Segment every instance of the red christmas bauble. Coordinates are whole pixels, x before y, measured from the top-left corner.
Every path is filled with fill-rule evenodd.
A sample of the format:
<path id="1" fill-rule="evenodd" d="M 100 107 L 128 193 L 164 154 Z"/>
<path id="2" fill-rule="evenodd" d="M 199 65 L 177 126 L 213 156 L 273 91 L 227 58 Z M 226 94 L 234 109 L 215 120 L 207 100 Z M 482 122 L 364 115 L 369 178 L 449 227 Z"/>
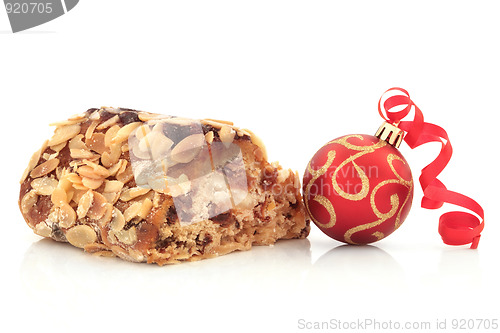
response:
<path id="1" fill-rule="evenodd" d="M 411 206 L 413 195 L 413 181 L 410 168 L 406 160 L 397 149 L 387 142 L 371 135 L 347 135 L 328 142 L 315 154 L 309 163 L 305 172 L 303 182 L 304 200 L 306 208 L 312 220 L 324 233 L 336 240 L 352 244 L 365 244 L 374 242 L 388 236 L 400 226 L 408 215 Z"/>

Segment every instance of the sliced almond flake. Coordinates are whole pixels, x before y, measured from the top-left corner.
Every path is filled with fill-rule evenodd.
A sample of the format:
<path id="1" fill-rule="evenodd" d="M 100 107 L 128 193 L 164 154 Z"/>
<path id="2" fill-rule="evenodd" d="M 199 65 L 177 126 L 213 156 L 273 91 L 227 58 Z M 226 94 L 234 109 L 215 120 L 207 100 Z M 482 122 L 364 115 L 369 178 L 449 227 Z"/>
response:
<path id="1" fill-rule="evenodd" d="M 232 126 L 234 125 L 234 123 L 230 121 L 221 120 L 206 118 L 207 119 L 203 119 L 202 122 L 203 124 L 203 121 L 209 121 Z"/>
<path id="2" fill-rule="evenodd" d="M 84 142 L 82 140 L 84 136 L 82 135 L 84 134 L 78 134 L 68 142 L 68 147 L 70 150 L 75 149 L 81 149 L 88 150 L 88 148 Z"/>
<path id="3" fill-rule="evenodd" d="M 42 145 L 42 146 L 38 151 L 33 154 L 29 162 L 27 167 L 23 173 L 22 177 L 21 178 L 20 183 L 23 183 L 32 170 L 35 168 L 39 161 L 41 156 L 42 152 L 44 152 L 47 147 L 48 143 L 48 139 Z"/>
<path id="4" fill-rule="evenodd" d="M 56 169 L 59 163 L 59 159 L 55 158 L 51 160 L 49 160 L 39 165 L 31 171 L 30 175 L 32 178 L 36 178 L 44 176 Z"/>
<path id="5" fill-rule="evenodd" d="M 103 192 L 120 192 L 122 189 L 124 185 L 122 182 L 115 180 L 106 180 Z"/>
<path id="6" fill-rule="evenodd" d="M 35 226 L 34 231 L 37 235 L 44 237 L 51 238 L 52 228 L 49 227 L 45 221 L 42 221 Z"/>
<path id="7" fill-rule="evenodd" d="M 102 228 L 108 224 L 111 221 L 113 213 L 113 205 L 109 203 L 106 203 L 105 206 L 105 212 L 98 222 L 99 226 Z"/>
<path id="8" fill-rule="evenodd" d="M 126 209 L 123 214 L 126 222 L 128 222 L 138 215 L 138 214 L 140 211 L 142 204 L 141 202 L 135 202 Z"/>
<path id="9" fill-rule="evenodd" d="M 116 208 L 114 208 L 113 211 L 112 220 L 111 218 L 110 226 L 111 230 L 116 231 L 114 232 L 119 231 L 123 229 L 125 225 L 125 219 L 121 211 Z"/>
<path id="10" fill-rule="evenodd" d="M 79 124 L 85 121 L 87 119 L 83 118 L 79 118 L 81 119 L 70 119 L 62 121 L 50 123 L 49 126 L 56 126 L 56 127 L 72 125 Z"/>
<path id="11" fill-rule="evenodd" d="M 143 219 L 145 219 L 151 210 L 151 209 L 153 205 L 152 201 L 148 198 L 146 198 L 143 202 L 140 210 L 138 214 L 139 217 Z"/>
<path id="12" fill-rule="evenodd" d="M 214 132 L 212 131 L 210 131 L 205 134 L 205 139 L 208 144 L 211 144 L 213 142 L 214 136 Z"/>
<path id="13" fill-rule="evenodd" d="M 83 248 L 87 245 L 96 242 L 97 238 L 97 235 L 93 228 L 87 225 L 78 225 L 66 231 L 66 238 L 70 244 L 76 247 Z"/>
<path id="14" fill-rule="evenodd" d="M 106 199 L 108 203 L 113 204 L 114 204 L 119 200 L 120 194 L 119 192 L 105 192 L 101 194 L 106 198 Z"/>
<path id="15" fill-rule="evenodd" d="M 59 218 L 59 226 L 63 228 L 68 228 L 74 225 L 76 220 L 76 214 L 72 207 L 68 204 L 64 204 L 60 207 Z"/>
<path id="16" fill-rule="evenodd" d="M 223 144 L 228 148 L 231 143 L 233 142 L 236 132 L 230 127 L 226 125 L 225 125 L 220 129 L 219 134 L 219 136 Z"/>
<path id="17" fill-rule="evenodd" d="M 106 205 L 108 204 L 106 198 L 99 193 L 94 191 L 93 195 L 94 197 L 93 202 L 87 213 L 87 216 L 92 219 L 97 220 L 98 220 L 103 216 L 106 211 Z"/>
<path id="18" fill-rule="evenodd" d="M 56 152 L 59 152 L 66 146 L 67 142 L 62 142 L 64 143 L 61 143 L 57 145 L 50 146 L 51 149 Z"/>
<path id="19" fill-rule="evenodd" d="M 126 245 L 132 245 L 136 243 L 137 241 L 137 235 L 135 227 L 131 227 L 130 229 L 126 230 L 122 230 L 115 232 L 116 237 L 117 237 L 120 242 Z"/>
<path id="20" fill-rule="evenodd" d="M 100 165 L 91 161 L 84 161 L 86 162 L 86 166 L 91 167 L 93 171 L 98 177 L 92 177 L 95 178 L 103 177 L 105 178 L 109 176 L 109 172 L 107 169 Z M 91 177 L 93 176 L 88 176 Z"/>
<path id="21" fill-rule="evenodd" d="M 51 146 L 59 144 L 63 142 L 65 142 L 71 139 L 78 134 L 79 134 L 81 127 L 77 124 L 72 124 L 74 125 L 69 125 L 58 127 L 56 129 L 52 138 L 49 140 L 48 145 Z"/>
<path id="22" fill-rule="evenodd" d="M 89 189 L 93 189 L 92 190 L 99 188 L 102 185 L 103 181 L 103 179 L 97 179 L 85 177 L 82 177 L 82 184 Z"/>
<path id="23" fill-rule="evenodd" d="M 80 199 L 78 203 L 78 207 L 76 212 L 79 219 L 80 219 L 84 218 L 87 214 L 93 202 L 94 198 L 94 193 L 92 190 L 88 190 Z"/>
<path id="24" fill-rule="evenodd" d="M 86 139 L 86 141 L 85 142 L 89 149 L 94 151 L 101 155 L 106 151 L 106 147 L 104 143 L 105 138 L 105 134 L 101 133 L 94 133 L 90 139 Z"/>
<path id="25" fill-rule="evenodd" d="M 118 123 L 119 119 L 119 117 L 120 116 L 116 115 L 111 118 L 110 118 L 98 126 L 97 125 L 97 130 L 100 130 L 105 129 L 114 125 Z"/>
<path id="26" fill-rule="evenodd" d="M 60 207 L 63 205 L 68 203 L 66 191 L 62 188 L 61 187 L 57 187 L 52 193 L 51 196 L 51 200 L 55 207 Z"/>
<path id="27" fill-rule="evenodd" d="M 38 200 L 38 196 L 34 190 L 31 190 L 31 191 L 24 195 L 24 196 L 21 201 L 21 210 L 23 214 L 23 215 L 27 215 L 31 209 L 35 206 Z"/>
<path id="28" fill-rule="evenodd" d="M 121 127 L 112 139 L 111 142 L 113 144 L 121 143 L 127 140 L 128 140 L 129 135 L 137 128 L 141 125 L 142 125 L 142 122 L 134 122 Z"/>
<path id="29" fill-rule="evenodd" d="M 44 178 L 40 178 L 34 179 L 31 183 L 31 185 L 33 189 L 39 195 L 51 195 L 52 193 L 58 185 L 58 181 L 55 178 L 51 177 L 42 177 Z"/>
<path id="30" fill-rule="evenodd" d="M 118 125 L 113 125 L 113 126 L 109 128 L 106 132 L 105 137 L 105 145 L 106 147 L 110 147 L 112 143 L 111 141 L 120 129 L 120 126 Z"/>
<path id="31" fill-rule="evenodd" d="M 94 132 L 96 128 L 99 123 L 99 121 L 98 120 L 94 120 L 87 129 L 86 133 L 85 134 L 85 139 L 90 139 L 94 133 Z"/>
<path id="32" fill-rule="evenodd" d="M 108 170 L 109 174 L 109 176 L 115 176 L 120 169 L 124 161 L 126 162 L 126 160 L 121 159 L 120 161 L 115 164 L 111 166 Z"/>
<path id="33" fill-rule="evenodd" d="M 83 149 L 70 149 L 70 154 L 72 158 L 77 159 L 90 159 L 96 156 L 91 152 L 91 151 Z"/>
<path id="34" fill-rule="evenodd" d="M 205 136 L 202 134 L 193 134 L 181 140 L 172 150 L 171 153 L 171 157 L 173 161 L 180 163 L 188 163 L 192 161 L 201 150 L 205 142 Z"/>
<path id="35" fill-rule="evenodd" d="M 124 191 L 123 191 L 119 199 L 126 202 L 145 194 L 149 192 L 150 190 L 149 188 L 135 187 L 133 188 L 128 189 Z"/>

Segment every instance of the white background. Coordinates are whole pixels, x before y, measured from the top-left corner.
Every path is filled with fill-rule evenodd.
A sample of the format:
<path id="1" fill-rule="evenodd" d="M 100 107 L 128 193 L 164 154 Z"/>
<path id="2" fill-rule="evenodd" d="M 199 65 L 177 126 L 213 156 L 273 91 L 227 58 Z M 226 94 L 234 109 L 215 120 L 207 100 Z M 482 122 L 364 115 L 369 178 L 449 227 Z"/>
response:
<path id="1" fill-rule="evenodd" d="M 165 1 L 85 0 L 61 18 L 22 33 L 12 34 L 5 11 L 0 8 L 0 111 L 3 117 L 1 139 L 4 146 L 1 162 L 2 190 L 2 252 L 1 302 L 8 307 L 0 313 L 0 327 L 53 332 L 91 331 L 142 332 L 240 331 L 287 332 L 300 331 L 300 322 L 370 319 L 386 322 L 429 322 L 436 330 L 436 320 L 445 321 L 450 332 L 453 319 L 500 319 L 498 191 L 500 185 L 497 161 L 500 63 L 498 1 Z M 257 132 L 267 145 L 270 159 L 303 173 L 310 158 L 322 144 L 341 135 L 359 133 L 373 134 L 381 122 L 376 109 L 381 93 L 394 85 L 407 89 L 428 120 L 446 128 L 454 147 L 453 159 L 440 178 L 451 189 L 467 194 L 484 206 L 487 224 L 478 251 L 443 245 L 437 232 L 438 216 L 452 207 L 430 212 L 419 207 L 421 191 L 417 186 L 411 214 L 397 233 L 370 247 L 348 247 L 326 237 L 314 226 L 308 240 L 288 241 L 210 260 L 164 267 L 94 257 L 68 245 L 40 239 L 26 226 L 17 206 L 19 179 L 32 153 L 52 134 L 48 124 L 95 106 L 120 106 L 182 116 L 227 119 Z M 439 151 L 439 145 L 431 144 L 413 151 L 403 144 L 402 151 L 412 167 L 414 179 Z"/>

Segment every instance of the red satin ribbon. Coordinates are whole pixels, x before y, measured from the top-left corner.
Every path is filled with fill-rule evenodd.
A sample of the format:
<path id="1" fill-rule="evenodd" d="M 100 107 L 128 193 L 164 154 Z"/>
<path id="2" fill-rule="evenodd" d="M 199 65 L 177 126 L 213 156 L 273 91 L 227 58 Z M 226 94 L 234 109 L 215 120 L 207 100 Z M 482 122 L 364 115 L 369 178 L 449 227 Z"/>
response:
<path id="1" fill-rule="evenodd" d="M 404 140 L 412 149 L 429 142 L 441 142 L 441 151 L 435 160 L 422 169 L 419 179 L 424 195 L 420 206 L 429 209 L 438 209 L 446 202 L 468 209 L 480 217 L 481 221 L 474 215 L 468 212 L 454 211 L 445 213 L 440 217 L 438 230 L 445 244 L 452 245 L 463 245 L 471 243 L 471 249 L 477 248 L 484 225 L 484 212 L 482 208 L 476 201 L 462 194 L 448 190 L 445 186 L 437 177 L 447 165 L 452 155 L 452 147 L 446 131 L 437 125 L 425 122 L 421 110 L 414 104 L 406 90 L 396 87 L 388 90 L 384 93 L 379 101 L 378 110 L 380 115 L 387 121 L 396 125 L 407 133 Z M 413 105 L 415 114 L 413 121 L 401 121 L 410 111 Z M 383 111 L 381 106 L 384 95 L 390 92 L 400 93 L 386 99 L 383 104 Z M 403 110 L 391 112 L 392 108 L 405 106 Z"/>

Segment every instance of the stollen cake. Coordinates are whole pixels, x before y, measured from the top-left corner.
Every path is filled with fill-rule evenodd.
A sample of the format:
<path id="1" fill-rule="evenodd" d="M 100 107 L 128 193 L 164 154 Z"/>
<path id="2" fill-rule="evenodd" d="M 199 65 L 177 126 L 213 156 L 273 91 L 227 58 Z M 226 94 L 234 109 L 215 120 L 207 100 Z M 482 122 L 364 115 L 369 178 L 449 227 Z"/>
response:
<path id="1" fill-rule="evenodd" d="M 19 204 L 24 219 L 36 234 L 79 247 L 90 253 L 103 256 L 116 256 L 130 261 L 163 264 L 197 260 L 222 255 L 238 250 L 249 250 L 252 245 L 270 245 L 281 239 L 306 238 L 310 229 L 302 200 L 300 179 L 297 173 L 267 161 L 266 150 L 261 140 L 250 131 L 236 127 L 231 122 L 208 119 L 198 120 L 161 115 L 128 109 L 104 107 L 90 110 L 55 124 L 55 133 L 32 157 L 22 177 Z"/>

